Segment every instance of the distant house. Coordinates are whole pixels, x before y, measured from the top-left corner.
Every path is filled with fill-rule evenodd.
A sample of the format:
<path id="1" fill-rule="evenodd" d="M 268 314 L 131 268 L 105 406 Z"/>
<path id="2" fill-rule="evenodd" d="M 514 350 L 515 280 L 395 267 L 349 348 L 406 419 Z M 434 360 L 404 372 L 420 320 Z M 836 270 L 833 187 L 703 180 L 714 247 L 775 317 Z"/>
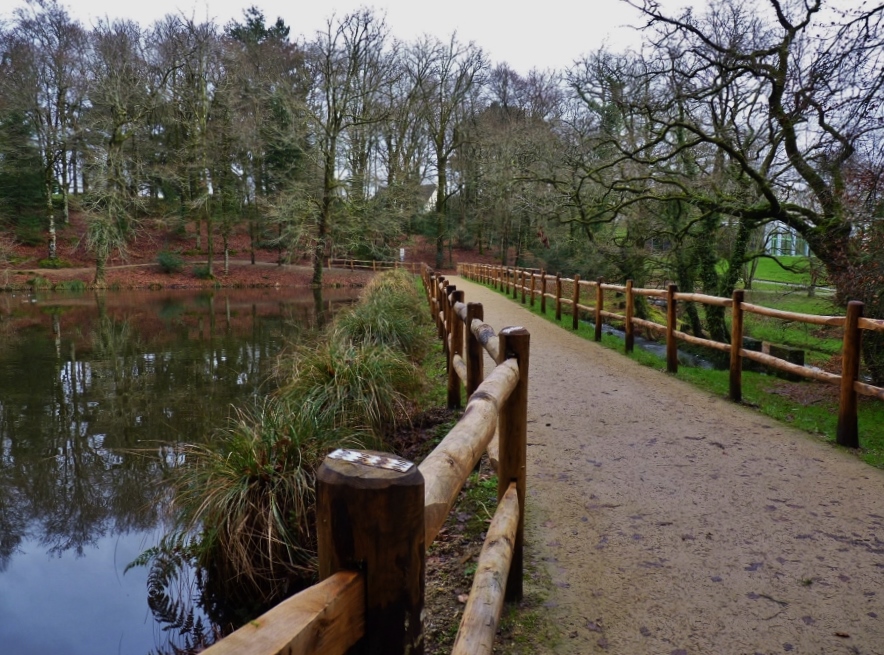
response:
<path id="1" fill-rule="evenodd" d="M 430 183 L 420 185 L 419 190 L 419 197 L 421 202 L 421 206 L 425 212 L 431 212 L 435 210 L 436 194 L 437 185 Z"/>
<path id="2" fill-rule="evenodd" d="M 389 187 L 383 186 L 379 187 L 374 195 L 375 200 L 403 210 L 406 207 L 425 212 L 431 212 L 435 210 L 435 193 L 437 188 L 435 184 L 423 184 L 417 187 L 411 187 L 408 191 L 406 196 L 403 188 L 391 193 Z"/>
<path id="3" fill-rule="evenodd" d="M 776 256 L 810 256 L 810 250 L 806 241 L 792 228 L 778 221 L 765 225 L 765 253 Z"/>

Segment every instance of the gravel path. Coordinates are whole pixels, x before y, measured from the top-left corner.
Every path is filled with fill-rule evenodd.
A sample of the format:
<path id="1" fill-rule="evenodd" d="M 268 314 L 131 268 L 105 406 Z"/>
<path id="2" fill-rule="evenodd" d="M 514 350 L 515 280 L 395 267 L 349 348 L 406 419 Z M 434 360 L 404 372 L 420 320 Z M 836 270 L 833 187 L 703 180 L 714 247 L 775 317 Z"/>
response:
<path id="1" fill-rule="evenodd" d="M 816 439 L 575 336 L 539 318 L 500 295 L 460 278 L 452 280 L 471 302 L 483 302 L 486 321 L 496 328 L 521 324 L 532 333 L 529 394 L 527 541 L 533 558 L 546 563 L 554 586 L 544 612 L 561 627 L 562 641 L 546 652 L 676 655 L 713 654 L 884 654 L 884 473 Z"/>

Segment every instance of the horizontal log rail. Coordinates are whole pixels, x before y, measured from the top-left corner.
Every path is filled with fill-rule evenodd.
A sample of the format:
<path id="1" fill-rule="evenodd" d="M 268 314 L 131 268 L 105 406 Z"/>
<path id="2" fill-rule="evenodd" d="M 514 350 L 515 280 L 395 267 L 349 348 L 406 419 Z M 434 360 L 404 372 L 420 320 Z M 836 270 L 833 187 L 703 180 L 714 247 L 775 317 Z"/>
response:
<path id="1" fill-rule="evenodd" d="M 520 518 L 517 488 L 512 482 L 499 504 L 488 530 L 486 539 L 480 554 L 471 590 L 451 655 L 490 655 L 493 650 L 494 639 L 504 604 L 504 593 L 513 555 L 515 537 Z"/>
<path id="2" fill-rule="evenodd" d="M 571 279 L 541 271 L 524 274 L 518 268 L 475 264 L 459 264 L 459 274 L 478 281 L 494 280 L 505 286 L 520 284 L 524 294 L 529 279 L 531 303 L 533 307 L 535 294 L 541 298 L 541 313 L 546 313 L 546 298 L 553 300 L 557 320 L 561 320 L 561 306 L 570 308 L 573 329 L 578 329 L 578 318 L 581 311 L 594 316 L 596 342 L 602 339 L 602 325 L 605 320 L 623 322 L 626 352 L 633 351 L 635 327 L 665 335 L 667 370 L 675 374 L 678 368 L 677 342 L 683 342 L 730 353 L 730 398 L 739 403 L 742 399 L 742 359 L 749 359 L 775 370 L 840 386 L 839 413 L 836 439 L 839 444 L 851 447 L 859 446 L 856 399 L 859 394 L 884 400 L 884 389 L 859 381 L 859 348 L 862 330 L 884 331 L 884 320 L 862 317 L 862 303 L 850 301 L 846 316 L 821 316 L 784 311 L 745 302 L 743 290 L 735 291 L 732 299 L 691 292 L 679 292 L 674 284 L 662 289 L 634 287 L 631 279 L 624 285 L 609 284 L 602 281 L 581 280 L 578 275 Z M 843 329 L 842 370 L 840 375 L 801 366 L 769 354 L 748 350 L 743 347 L 743 313 L 750 313 L 775 319 Z M 731 309 L 731 343 L 722 343 L 677 330 L 678 302 L 690 302 L 727 308 Z M 636 296 L 664 299 L 668 316 L 665 325 L 634 316 Z M 625 295 L 625 313 L 605 310 L 605 291 Z M 596 293 L 594 306 L 591 298 L 580 302 L 581 290 Z M 570 289 L 570 298 L 562 289 Z M 550 280 L 556 282 L 551 289 Z"/>
<path id="3" fill-rule="evenodd" d="M 204 655 L 287 655 L 291 653 L 322 653 L 326 655 L 343 655 L 363 637 L 365 630 L 365 577 L 357 572 L 341 571 L 321 582 L 283 601 L 257 619 L 250 622 L 203 651 Z"/>
<path id="4" fill-rule="evenodd" d="M 402 268 L 414 274 L 420 273 L 425 264 L 418 262 L 410 262 L 374 260 L 362 260 L 339 258 L 329 258 L 327 261 L 327 268 L 347 268 L 351 270 L 370 270 L 375 271 L 388 270 Z"/>

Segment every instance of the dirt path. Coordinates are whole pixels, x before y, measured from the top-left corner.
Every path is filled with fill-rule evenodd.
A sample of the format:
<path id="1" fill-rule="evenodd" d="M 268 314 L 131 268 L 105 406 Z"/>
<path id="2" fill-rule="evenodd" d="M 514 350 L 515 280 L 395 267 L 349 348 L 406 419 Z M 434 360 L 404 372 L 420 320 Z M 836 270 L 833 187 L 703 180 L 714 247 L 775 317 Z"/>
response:
<path id="1" fill-rule="evenodd" d="M 553 326 L 501 296 L 463 279 L 453 281 L 469 301 L 484 303 L 485 320 L 496 328 L 521 324 L 532 334 L 529 393 L 527 541 L 534 557 L 546 563 L 554 586 L 545 611 L 565 636 L 550 652 L 675 655 L 714 654 L 884 654 L 884 471 L 871 468 L 850 455 L 726 400 L 711 395 Z"/>

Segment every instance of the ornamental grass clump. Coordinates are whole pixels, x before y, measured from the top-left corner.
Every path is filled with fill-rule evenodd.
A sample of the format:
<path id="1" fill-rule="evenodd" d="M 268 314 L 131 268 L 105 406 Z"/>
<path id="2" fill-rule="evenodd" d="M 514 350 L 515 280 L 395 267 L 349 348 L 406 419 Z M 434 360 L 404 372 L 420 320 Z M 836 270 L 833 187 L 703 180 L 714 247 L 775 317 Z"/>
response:
<path id="1" fill-rule="evenodd" d="M 358 344 L 385 346 L 403 353 L 413 362 L 419 362 L 425 358 L 433 343 L 432 329 L 427 321 L 417 319 L 426 313 L 425 305 L 414 283 L 413 276 L 401 270 L 396 270 L 377 275 L 366 288 L 359 303 L 338 316 L 333 327 L 332 338 L 337 341 Z"/>
<path id="2" fill-rule="evenodd" d="M 288 381 L 282 385 L 277 393 L 292 411 L 308 417 L 321 429 L 340 431 L 348 430 L 372 434 L 373 440 L 369 447 L 380 448 L 384 437 L 407 420 L 409 408 L 426 386 L 422 371 L 402 354 L 388 347 L 332 339 L 314 346 L 304 346 L 296 349 L 282 367 L 288 368 Z"/>
<path id="3" fill-rule="evenodd" d="M 192 548 L 195 564 L 206 573 L 205 595 L 221 599 L 224 605 L 264 609 L 313 582 L 315 577 L 314 492 L 313 474 L 320 461 L 332 447 L 361 447 L 357 432 L 321 429 L 306 416 L 293 413 L 284 401 L 274 398 L 265 401 L 251 413 L 240 412 L 228 428 L 218 431 L 210 444 L 184 445 L 179 452 L 185 463 L 172 472 L 175 519 L 178 533 L 196 535 Z"/>

